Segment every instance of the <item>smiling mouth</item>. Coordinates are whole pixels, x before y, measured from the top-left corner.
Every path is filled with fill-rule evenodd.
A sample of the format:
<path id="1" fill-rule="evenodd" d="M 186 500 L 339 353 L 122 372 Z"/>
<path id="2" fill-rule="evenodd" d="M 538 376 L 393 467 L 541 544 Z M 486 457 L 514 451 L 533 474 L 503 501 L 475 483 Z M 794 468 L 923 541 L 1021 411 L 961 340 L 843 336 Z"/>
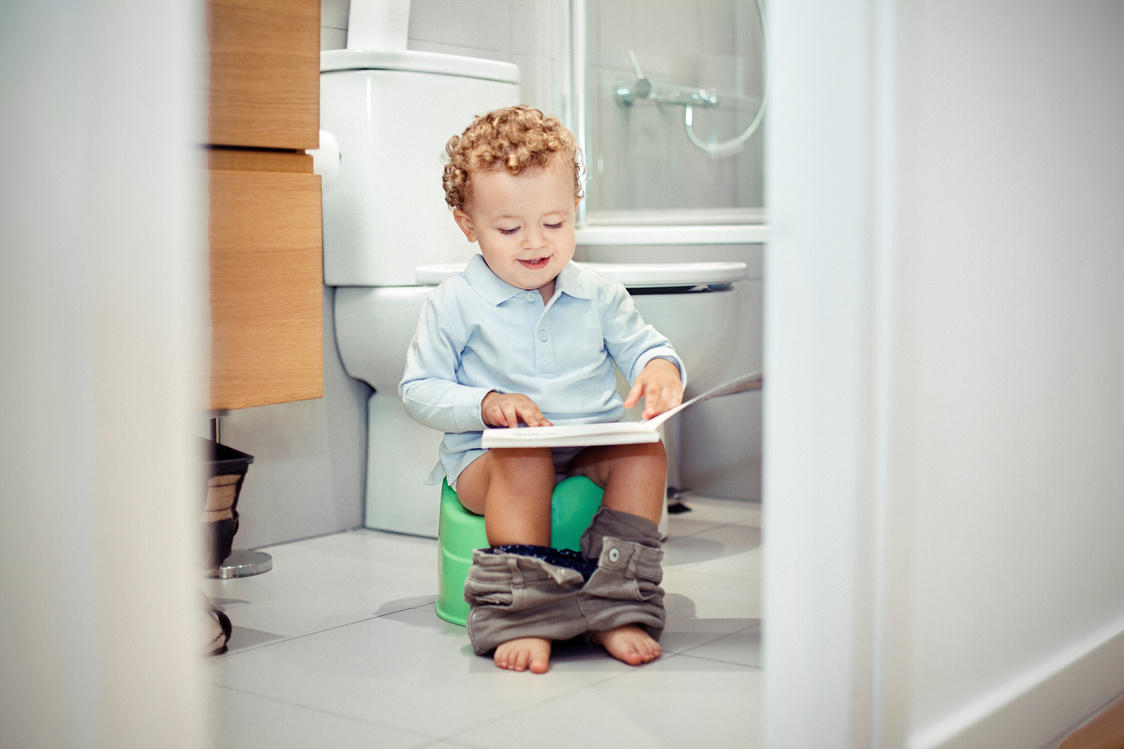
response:
<path id="1" fill-rule="evenodd" d="M 545 267 L 549 261 L 549 257 L 544 257 L 530 260 L 519 260 L 518 262 L 528 269 L 539 269 Z"/>

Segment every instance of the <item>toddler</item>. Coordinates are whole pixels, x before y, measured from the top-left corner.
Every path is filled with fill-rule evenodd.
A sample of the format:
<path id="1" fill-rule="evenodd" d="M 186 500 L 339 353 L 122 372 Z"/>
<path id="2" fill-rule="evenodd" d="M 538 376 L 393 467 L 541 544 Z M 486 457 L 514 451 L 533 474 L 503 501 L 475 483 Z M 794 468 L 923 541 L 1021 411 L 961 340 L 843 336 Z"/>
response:
<path id="1" fill-rule="evenodd" d="M 447 202 L 461 231 L 480 248 L 462 273 L 443 282 L 429 297 L 411 344 L 399 393 L 411 417 L 446 433 L 429 484 L 446 479 L 468 511 L 484 516 L 489 548 L 476 551 L 466 584 L 469 636 L 478 655 L 492 652 L 498 668 L 543 673 L 548 667 L 552 642 L 584 634 L 626 664 L 637 665 L 657 659 L 664 620 L 660 542 L 657 526 L 662 511 L 667 461 L 662 443 L 571 448 L 481 449 L 482 428 L 618 421 L 624 410 L 643 402 L 643 418 L 650 418 L 682 402 L 684 367 L 668 340 L 642 321 L 624 287 L 570 262 L 575 250 L 575 219 L 582 192 L 576 138 L 555 118 L 521 105 L 479 116 L 462 134 L 449 139 L 443 181 Z M 581 553 L 551 549 L 551 497 L 558 479 L 584 475 L 605 490 L 602 505 L 581 541 Z M 633 386 L 623 402 L 617 392 L 614 362 Z"/>

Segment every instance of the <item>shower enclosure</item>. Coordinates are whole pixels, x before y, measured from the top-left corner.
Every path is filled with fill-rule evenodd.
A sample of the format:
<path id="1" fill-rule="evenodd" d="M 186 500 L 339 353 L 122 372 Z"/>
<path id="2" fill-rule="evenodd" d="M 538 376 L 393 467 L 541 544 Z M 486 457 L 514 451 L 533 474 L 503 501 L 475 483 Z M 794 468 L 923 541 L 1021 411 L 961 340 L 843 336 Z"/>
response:
<path id="1" fill-rule="evenodd" d="M 764 32 L 759 3 L 749 0 L 572 0 L 574 122 L 587 155 L 588 199 L 583 202 L 585 227 L 691 226 L 692 243 L 759 242 L 763 222 L 763 101 L 765 97 Z"/>

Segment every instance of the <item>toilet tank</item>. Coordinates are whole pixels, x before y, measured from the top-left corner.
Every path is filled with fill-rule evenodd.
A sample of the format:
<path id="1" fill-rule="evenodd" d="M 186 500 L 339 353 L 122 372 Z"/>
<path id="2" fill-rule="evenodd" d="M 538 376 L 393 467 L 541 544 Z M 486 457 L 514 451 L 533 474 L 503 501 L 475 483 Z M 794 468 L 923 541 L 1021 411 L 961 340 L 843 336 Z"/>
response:
<path id="1" fill-rule="evenodd" d="M 333 161 L 323 181 L 324 281 L 330 286 L 415 286 L 415 266 L 467 260 L 475 250 L 454 223 L 441 186 L 444 148 L 449 137 L 462 133 L 476 115 L 520 102 L 518 66 L 495 61 L 426 52 L 333 50 L 321 53 L 321 148 L 316 155 L 318 162 Z"/>

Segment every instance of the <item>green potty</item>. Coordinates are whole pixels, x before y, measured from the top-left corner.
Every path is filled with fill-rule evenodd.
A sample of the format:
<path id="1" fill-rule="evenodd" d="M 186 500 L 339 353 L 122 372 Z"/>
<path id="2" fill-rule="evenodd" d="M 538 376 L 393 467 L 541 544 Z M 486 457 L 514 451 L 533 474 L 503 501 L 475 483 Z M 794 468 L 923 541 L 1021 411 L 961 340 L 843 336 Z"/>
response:
<path id="1" fill-rule="evenodd" d="M 470 606 L 464 599 L 464 586 L 474 549 L 488 547 L 484 518 L 469 512 L 460 503 L 455 492 L 444 482 L 442 488 L 438 538 L 439 552 L 438 566 L 439 588 L 435 611 L 442 619 L 464 627 Z M 591 522 L 601 503 L 603 491 L 586 477 L 570 477 L 556 485 L 552 499 L 552 547 L 580 551 L 580 538 Z"/>

